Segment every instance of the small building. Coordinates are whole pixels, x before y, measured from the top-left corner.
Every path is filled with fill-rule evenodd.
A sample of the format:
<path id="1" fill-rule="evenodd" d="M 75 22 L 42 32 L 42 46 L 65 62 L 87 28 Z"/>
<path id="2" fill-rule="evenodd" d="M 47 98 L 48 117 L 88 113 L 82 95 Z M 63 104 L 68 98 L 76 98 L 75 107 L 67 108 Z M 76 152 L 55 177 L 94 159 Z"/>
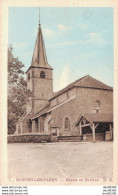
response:
<path id="1" fill-rule="evenodd" d="M 113 139 L 113 115 L 111 114 L 93 113 L 95 114 L 84 114 L 80 116 L 76 124 L 80 131 L 80 135 L 83 135 L 83 141 L 88 141 L 93 139 L 93 141 L 100 140 L 105 141 L 103 140 L 109 141 Z"/>
<path id="2" fill-rule="evenodd" d="M 56 136 L 61 139 L 63 137 L 76 139 L 77 137 L 81 137 L 84 141 L 87 140 L 112 140 L 113 118 L 113 88 L 103 83 L 88 75 L 80 78 L 63 89 L 57 92 L 53 92 L 53 69 L 48 63 L 45 48 L 41 27 L 39 23 L 39 27 L 36 41 L 33 55 L 31 65 L 26 73 L 27 87 L 27 102 L 26 111 L 23 115 L 18 121 L 16 125 L 16 130 L 15 135 L 20 134 L 32 134 L 47 135 Z"/>

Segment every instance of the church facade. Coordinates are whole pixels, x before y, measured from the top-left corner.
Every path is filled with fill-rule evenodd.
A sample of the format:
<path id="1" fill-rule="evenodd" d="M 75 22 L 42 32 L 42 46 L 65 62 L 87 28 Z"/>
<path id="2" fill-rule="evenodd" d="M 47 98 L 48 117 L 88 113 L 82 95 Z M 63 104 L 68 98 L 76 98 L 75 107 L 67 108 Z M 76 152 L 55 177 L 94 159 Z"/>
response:
<path id="1" fill-rule="evenodd" d="M 15 135 L 28 135 L 26 134 L 51 135 L 52 137 L 56 137 L 63 140 L 63 138 L 68 137 L 72 138 L 81 137 L 81 139 L 92 139 L 94 142 L 96 139 L 105 140 L 112 140 L 113 122 L 113 88 L 103 83 L 88 75 L 85 76 L 77 80 L 58 92 L 53 92 L 53 68 L 48 64 L 42 32 L 40 24 L 39 27 L 33 55 L 31 65 L 26 73 L 27 87 L 27 100 L 26 111 L 23 115 L 18 121 L 16 125 L 16 130 Z"/>

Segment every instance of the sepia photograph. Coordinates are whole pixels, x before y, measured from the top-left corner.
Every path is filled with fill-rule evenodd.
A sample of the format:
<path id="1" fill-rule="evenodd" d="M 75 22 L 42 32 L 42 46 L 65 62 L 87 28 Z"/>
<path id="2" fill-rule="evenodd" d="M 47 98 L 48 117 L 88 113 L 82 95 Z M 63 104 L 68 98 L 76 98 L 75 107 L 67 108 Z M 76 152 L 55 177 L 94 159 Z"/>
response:
<path id="1" fill-rule="evenodd" d="M 114 25 L 113 16 L 114 12 L 113 7 L 48 7 L 40 5 L 36 7 L 16 7 L 8 7 L 8 61 L 7 72 L 8 70 L 7 97 L 8 106 L 7 117 L 8 121 L 7 142 L 7 174 L 8 180 L 18 183 L 21 182 L 33 182 L 39 185 L 46 182 L 50 185 L 55 185 L 59 183 L 75 185 L 90 182 L 92 186 L 96 182 L 112 182 L 113 178 L 113 165 L 114 121 L 113 97 L 114 85 L 114 78 L 113 23 Z"/>

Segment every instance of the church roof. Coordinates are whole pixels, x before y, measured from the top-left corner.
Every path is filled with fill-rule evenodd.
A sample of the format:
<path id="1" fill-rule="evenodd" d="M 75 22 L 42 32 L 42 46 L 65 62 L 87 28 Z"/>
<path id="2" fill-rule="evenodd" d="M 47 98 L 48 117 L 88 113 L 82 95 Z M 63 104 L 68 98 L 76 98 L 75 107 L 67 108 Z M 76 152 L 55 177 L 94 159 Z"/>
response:
<path id="1" fill-rule="evenodd" d="M 35 114 L 31 119 L 32 120 L 36 118 L 38 118 L 38 117 L 51 112 L 52 111 L 65 104 L 68 102 L 69 102 L 75 98 L 76 98 L 76 95 L 67 100 L 63 102 L 56 105 L 52 106 L 49 105 L 44 108 L 40 111 Z"/>
<path id="2" fill-rule="evenodd" d="M 74 87 L 89 88 L 100 89 L 107 90 L 111 90 L 112 92 L 113 88 L 105 84 L 100 81 L 99 81 L 88 75 L 85 76 L 73 82 L 66 87 L 59 91 L 55 93 L 54 94 L 52 98 L 49 100 L 53 99 L 63 93 Z"/>
<path id="3" fill-rule="evenodd" d="M 38 32 L 35 44 L 33 55 L 31 65 L 29 69 L 28 70 L 32 67 L 47 68 L 52 69 L 50 65 L 48 63 L 46 53 L 45 46 L 43 38 L 42 30 L 41 29 L 41 25 L 39 24 Z"/>
<path id="4" fill-rule="evenodd" d="M 106 123 L 112 123 L 113 121 L 113 114 L 104 113 L 106 114 L 100 113 L 92 113 L 94 114 L 84 113 L 86 114 L 82 114 L 77 121 L 75 125 L 75 126 L 79 125 L 80 122 L 82 118 L 84 118 L 91 123 L 95 122 Z"/>
<path id="5" fill-rule="evenodd" d="M 68 86 L 61 90 L 55 93 L 53 97 L 49 100 L 51 100 L 55 98 L 65 92 L 74 87 L 89 88 L 97 89 L 108 90 L 112 91 L 113 89 L 113 88 L 105 84 L 100 81 L 99 81 L 88 75 L 85 76 L 79 79 L 68 85 Z M 50 112 L 60 106 L 66 103 L 66 102 L 70 101 L 74 98 L 76 97 L 74 95 L 74 97 L 73 96 L 71 100 L 71 98 L 63 102 L 52 107 L 51 108 L 50 104 L 46 107 L 44 108 L 40 111 L 35 114 L 32 118 L 33 119 L 34 119 L 42 115 Z"/>

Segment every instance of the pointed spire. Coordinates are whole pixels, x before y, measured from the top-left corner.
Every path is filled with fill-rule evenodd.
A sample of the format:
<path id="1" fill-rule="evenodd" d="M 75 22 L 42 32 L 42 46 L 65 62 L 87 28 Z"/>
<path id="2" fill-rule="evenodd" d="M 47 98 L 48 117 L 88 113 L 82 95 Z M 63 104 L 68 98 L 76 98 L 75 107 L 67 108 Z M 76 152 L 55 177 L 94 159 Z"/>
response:
<path id="1" fill-rule="evenodd" d="M 36 66 L 40 67 L 51 68 L 49 64 L 48 66 L 48 63 L 46 55 L 45 47 L 42 33 L 40 21 L 40 10 L 39 12 L 39 25 L 37 37 L 34 49 L 34 53 L 33 54 L 31 66 Z"/>

